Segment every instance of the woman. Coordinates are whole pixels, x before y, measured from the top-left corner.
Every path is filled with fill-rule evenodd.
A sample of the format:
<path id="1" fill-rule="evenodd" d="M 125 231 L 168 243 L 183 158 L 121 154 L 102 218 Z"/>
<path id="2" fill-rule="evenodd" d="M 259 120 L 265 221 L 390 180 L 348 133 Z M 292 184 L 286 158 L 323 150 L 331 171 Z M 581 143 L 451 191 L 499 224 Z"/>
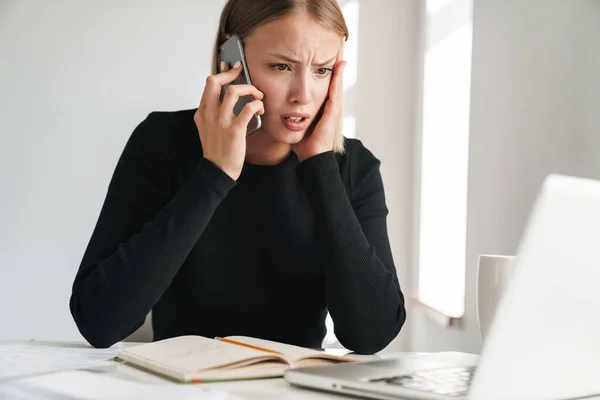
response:
<path id="1" fill-rule="evenodd" d="M 70 309 L 81 334 L 95 347 L 108 347 L 134 332 L 152 309 L 155 340 L 190 334 L 206 336 L 248 335 L 307 347 L 320 347 L 326 331 L 324 321 L 329 309 L 339 342 L 347 348 L 360 353 L 374 353 L 385 347 L 398 333 L 405 320 L 404 300 L 398 282 L 387 236 L 386 207 L 378 160 L 357 140 L 345 140 L 339 130 L 342 96 L 343 44 L 349 33 L 336 0 L 230 0 L 223 10 L 214 53 L 213 75 L 209 77 L 197 110 L 152 113 L 134 130 L 115 169 L 100 216 L 73 284 Z M 233 33 L 244 39 L 246 59 L 254 85 L 230 86 L 222 103 L 218 100 L 222 86 L 234 80 L 242 67 L 217 72 L 216 49 Z M 254 114 L 262 115 L 262 128 L 246 139 L 246 125 Z M 236 118 L 232 111 L 238 97 L 249 94 L 254 98 Z"/>

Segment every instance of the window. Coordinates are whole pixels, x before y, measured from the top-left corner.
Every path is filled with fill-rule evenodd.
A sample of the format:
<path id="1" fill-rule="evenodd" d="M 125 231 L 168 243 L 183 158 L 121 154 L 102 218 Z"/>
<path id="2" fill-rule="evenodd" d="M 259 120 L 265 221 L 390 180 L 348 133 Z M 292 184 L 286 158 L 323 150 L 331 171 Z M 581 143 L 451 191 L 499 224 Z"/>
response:
<path id="1" fill-rule="evenodd" d="M 418 267 L 418 291 L 419 301 L 448 317 L 459 318 L 464 315 L 468 162 L 472 31 L 472 0 L 427 0 L 426 5 L 423 88 L 420 177 L 420 201 Z"/>

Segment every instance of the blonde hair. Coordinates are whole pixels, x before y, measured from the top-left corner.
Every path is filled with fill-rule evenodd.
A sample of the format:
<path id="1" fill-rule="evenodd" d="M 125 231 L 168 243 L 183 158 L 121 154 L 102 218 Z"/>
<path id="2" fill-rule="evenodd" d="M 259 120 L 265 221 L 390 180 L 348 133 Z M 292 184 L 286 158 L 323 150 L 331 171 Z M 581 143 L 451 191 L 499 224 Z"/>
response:
<path id="1" fill-rule="evenodd" d="M 252 34 L 254 30 L 263 25 L 285 16 L 295 13 L 306 12 L 325 27 L 348 39 L 349 33 L 343 14 L 337 0 L 228 0 L 221 14 L 220 21 L 216 37 L 212 60 L 212 74 L 218 73 L 218 57 L 217 50 L 227 39 L 226 34 L 237 34 L 243 40 Z M 340 117 L 333 150 L 338 153 L 344 153 L 344 138 L 341 131 L 342 121 Z"/>

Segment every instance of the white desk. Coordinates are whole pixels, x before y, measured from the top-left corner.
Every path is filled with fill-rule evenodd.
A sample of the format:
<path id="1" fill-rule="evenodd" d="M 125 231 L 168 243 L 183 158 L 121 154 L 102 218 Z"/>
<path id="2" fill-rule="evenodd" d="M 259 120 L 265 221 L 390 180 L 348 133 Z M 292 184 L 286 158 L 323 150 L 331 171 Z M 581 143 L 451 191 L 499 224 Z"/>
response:
<path id="1" fill-rule="evenodd" d="M 92 348 L 82 342 L 0 342 L 0 398 L 24 398 L 33 399 L 42 398 L 63 399 L 86 398 L 163 398 L 167 397 L 202 400 L 267 399 L 290 400 L 308 399 L 323 400 L 341 399 L 343 396 L 312 391 L 290 386 L 281 379 L 271 379 L 190 385 L 182 385 L 113 360 L 99 361 L 114 356 L 121 348 L 135 345 L 135 343 L 120 343 L 109 349 L 100 350 Z M 472 354 L 448 352 L 444 353 L 419 354 L 433 360 L 445 361 L 468 362 L 478 357 Z M 25 377 L 6 378 L 11 362 L 25 372 L 34 372 L 35 367 L 28 371 L 29 366 L 61 371 L 39 373 Z M 383 353 L 376 356 L 364 356 L 364 359 L 406 357 L 413 357 L 418 353 Z M 15 355 L 20 352 L 21 356 L 18 360 Z M 10 361 L 11 348 L 14 356 Z M 23 356 L 23 348 L 28 353 Z"/>

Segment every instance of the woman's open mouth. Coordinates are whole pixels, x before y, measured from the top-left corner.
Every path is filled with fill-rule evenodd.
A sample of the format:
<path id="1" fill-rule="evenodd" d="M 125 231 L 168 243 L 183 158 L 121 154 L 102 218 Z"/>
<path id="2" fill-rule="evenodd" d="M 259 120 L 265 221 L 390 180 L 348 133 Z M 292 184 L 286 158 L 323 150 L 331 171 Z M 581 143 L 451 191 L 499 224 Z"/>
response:
<path id="1" fill-rule="evenodd" d="M 288 130 L 295 131 L 299 131 L 303 130 L 308 126 L 309 116 L 308 114 L 296 113 L 286 114 L 281 116 L 282 123 Z"/>

